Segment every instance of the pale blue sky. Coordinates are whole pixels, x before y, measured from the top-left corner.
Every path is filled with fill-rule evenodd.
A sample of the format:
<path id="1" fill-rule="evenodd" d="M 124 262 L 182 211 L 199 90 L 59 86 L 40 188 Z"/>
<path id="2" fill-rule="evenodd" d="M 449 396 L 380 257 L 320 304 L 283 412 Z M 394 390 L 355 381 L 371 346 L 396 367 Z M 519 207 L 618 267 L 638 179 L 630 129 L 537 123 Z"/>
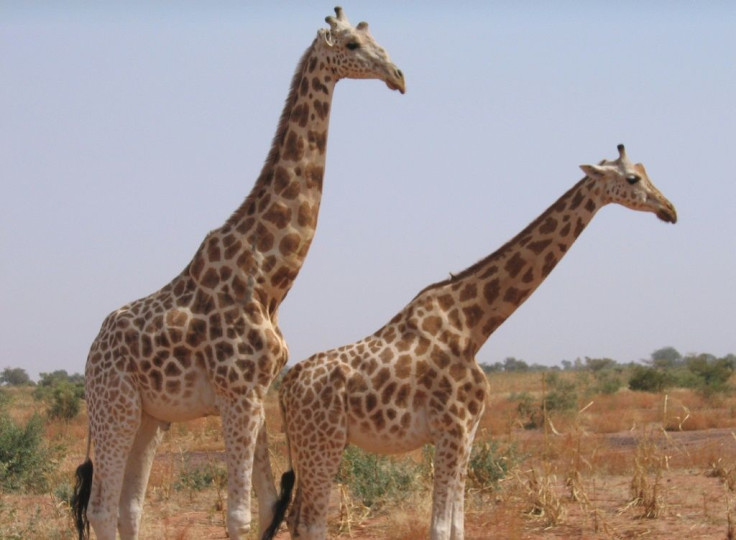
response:
<path id="1" fill-rule="evenodd" d="M 341 81 L 333 102 L 323 202 L 317 234 L 305 266 L 281 309 L 281 323 L 295 362 L 317 351 L 357 340 L 379 328 L 426 285 L 462 269 L 501 246 L 582 176 L 577 165 L 616 157 L 616 144 L 625 143 L 630 157 L 645 164 L 652 180 L 677 207 L 680 221 L 674 227 L 619 207 L 604 208 L 544 284 L 489 340 L 477 359 L 491 364 L 512 355 L 530 363 L 553 364 L 579 357 L 610 357 L 621 362 L 642 359 L 664 345 L 688 352 L 736 353 L 736 181 L 732 159 L 736 143 L 736 4 L 732 2 L 402 2 L 342 2 L 350 21 L 368 20 L 373 34 L 407 76 L 407 94 L 402 96 L 376 81 Z M 163 286 L 188 263 L 207 231 L 220 226 L 248 193 L 267 153 L 295 65 L 334 5 L 324 2 L 136 3 L 0 2 L 0 368 L 22 366 L 32 375 L 57 369 L 83 372 L 87 351 L 107 312 Z"/>

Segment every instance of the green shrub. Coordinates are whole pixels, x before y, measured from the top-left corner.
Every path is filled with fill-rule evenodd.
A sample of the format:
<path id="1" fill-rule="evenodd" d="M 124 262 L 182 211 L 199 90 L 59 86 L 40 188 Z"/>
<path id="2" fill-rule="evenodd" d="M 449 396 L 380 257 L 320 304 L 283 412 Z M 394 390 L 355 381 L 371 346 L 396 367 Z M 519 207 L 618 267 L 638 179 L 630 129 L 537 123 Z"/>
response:
<path id="1" fill-rule="evenodd" d="M 728 382 L 734 371 L 734 363 L 728 358 L 715 359 L 706 355 L 698 355 L 700 356 L 688 358 L 686 362 L 687 369 L 699 379 L 700 383 L 697 387 L 700 392 L 706 395 L 725 392 L 731 390 Z"/>
<path id="2" fill-rule="evenodd" d="M 673 381 L 672 377 L 667 373 L 654 367 L 634 366 L 630 377 L 628 387 L 633 391 L 656 392 L 660 392 L 672 385 Z"/>
<path id="3" fill-rule="evenodd" d="M 534 429 L 543 426 L 543 416 L 540 404 L 534 399 L 530 393 L 526 392 L 522 392 L 518 394 L 514 393 L 509 398 L 510 401 L 518 401 L 517 406 L 517 412 L 521 423 L 524 429 Z"/>
<path id="4" fill-rule="evenodd" d="M 517 461 L 512 452 L 513 448 L 509 447 L 504 453 L 500 452 L 498 442 L 492 440 L 490 441 L 476 442 L 473 446 L 468 465 L 467 478 L 468 486 L 483 491 L 494 489 L 498 486 L 498 482 L 504 478 L 513 464 Z"/>
<path id="5" fill-rule="evenodd" d="M 623 382 L 616 372 L 612 370 L 603 370 L 595 373 L 595 384 L 593 388 L 594 392 L 607 395 L 614 394 L 623 386 Z"/>
<path id="6" fill-rule="evenodd" d="M 697 389 L 702 385 L 703 381 L 698 375 L 685 367 L 678 367 L 667 370 L 668 375 L 670 378 L 672 386 L 680 388 Z"/>
<path id="7" fill-rule="evenodd" d="M 399 461 L 382 456 L 365 452 L 355 446 L 349 445 L 344 453 L 340 467 L 336 478 L 337 482 L 347 485 L 353 497 L 367 507 L 379 507 L 383 502 L 400 500 L 406 498 L 412 490 L 415 479 L 418 475 L 419 467 L 407 459 Z"/>
<path id="8" fill-rule="evenodd" d="M 60 383 L 54 387 L 51 394 L 50 405 L 48 413 L 51 419 L 70 420 L 77 416 L 81 407 L 81 398 L 84 390 L 77 385 L 69 383 Z"/>
<path id="9" fill-rule="evenodd" d="M 558 377 L 556 373 L 552 373 L 547 376 L 547 386 L 548 390 L 544 398 L 543 404 L 547 411 L 567 411 L 576 410 L 578 403 L 578 396 L 575 382 L 565 380 Z"/>
<path id="10" fill-rule="evenodd" d="M 0 488 L 5 491 L 29 491 L 38 493 L 47 492 L 49 485 L 49 477 L 56 467 L 58 448 L 52 449 L 45 445 L 43 438 L 43 423 L 40 416 L 34 414 L 24 426 L 18 425 L 7 416 L 0 414 Z"/>
<path id="11" fill-rule="evenodd" d="M 48 415 L 50 419 L 58 419 L 67 421 L 73 419 L 79 413 L 84 392 L 83 382 L 74 382 L 70 379 L 66 379 L 58 377 L 47 377 L 41 381 L 33 393 L 34 399 L 42 401 L 48 405 Z"/>
<path id="12" fill-rule="evenodd" d="M 8 404 L 10 403 L 11 399 L 10 393 L 5 390 L 1 388 L 0 389 L 0 412 L 1 414 L 4 409 L 6 409 Z"/>

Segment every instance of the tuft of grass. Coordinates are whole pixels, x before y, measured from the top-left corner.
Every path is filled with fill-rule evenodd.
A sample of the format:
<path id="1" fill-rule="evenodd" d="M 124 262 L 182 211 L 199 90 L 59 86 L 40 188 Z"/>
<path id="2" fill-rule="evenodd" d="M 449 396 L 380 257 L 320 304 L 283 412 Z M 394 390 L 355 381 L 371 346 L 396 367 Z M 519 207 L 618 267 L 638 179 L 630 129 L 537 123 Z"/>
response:
<path id="1" fill-rule="evenodd" d="M 736 490 L 736 467 L 729 463 L 720 456 L 712 460 L 709 468 L 706 472 L 706 477 L 717 478 L 723 481 L 729 492 Z"/>
<path id="2" fill-rule="evenodd" d="M 542 521 L 546 527 L 558 525 L 564 517 L 565 509 L 559 497 L 553 488 L 556 481 L 556 476 L 547 472 L 541 475 L 537 473 L 536 469 L 532 467 L 528 472 L 525 480 L 519 480 L 524 490 L 526 505 L 526 513 Z"/>
<path id="3" fill-rule="evenodd" d="M 202 491 L 213 486 L 223 489 L 227 483 L 227 473 L 226 469 L 223 465 L 210 461 L 192 466 L 188 461 L 188 458 L 185 458 L 183 467 L 179 474 L 177 479 L 173 484 L 173 488 L 178 491 L 186 491 L 190 493 L 191 498 L 194 492 Z"/>
<path id="4" fill-rule="evenodd" d="M 26 514 L 25 519 L 21 519 L 16 508 L 7 508 L 0 498 L 0 523 L 5 524 L 0 532 L 0 537 L 9 540 L 23 540 L 30 538 L 37 537 L 41 515 L 41 510 L 37 504 L 34 510 L 31 514 Z"/>
<path id="5" fill-rule="evenodd" d="M 667 466 L 667 456 L 663 454 L 656 443 L 651 439 L 649 435 L 645 433 L 645 437 L 640 440 L 635 450 L 634 469 L 634 475 L 630 484 L 631 503 L 641 509 L 641 517 L 651 519 L 659 517 L 664 511 L 664 500 L 662 494 L 662 475 Z"/>

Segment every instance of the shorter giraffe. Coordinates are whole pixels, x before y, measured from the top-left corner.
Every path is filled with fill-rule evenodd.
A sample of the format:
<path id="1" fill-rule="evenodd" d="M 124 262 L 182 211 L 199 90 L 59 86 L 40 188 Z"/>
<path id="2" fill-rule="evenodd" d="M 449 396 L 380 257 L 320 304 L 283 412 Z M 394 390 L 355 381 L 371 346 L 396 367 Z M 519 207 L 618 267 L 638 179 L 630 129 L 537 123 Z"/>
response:
<path id="1" fill-rule="evenodd" d="M 297 493 L 287 522 L 294 538 L 324 539 L 330 489 L 346 445 L 351 443 L 373 453 L 396 453 L 409 451 L 430 442 L 435 445 L 431 539 L 464 538 L 464 492 L 465 472 L 473 439 L 488 396 L 488 381 L 475 360 L 475 354 L 493 332 L 529 297 L 564 255 L 600 207 L 615 202 L 635 210 L 654 212 L 662 221 L 676 223 L 675 207 L 654 187 L 641 164 L 631 164 L 620 144 L 618 160 L 580 166 L 587 175 L 508 243 L 489 256 L 456 275 L 423 289 L 408 305 L 377 332 L 353 344 L 319 353 L 295 365 L 287 374 L 280 389 L 280 403 L 286 431 L 291 468 L 282 479 L 281 509 L 277 514 L 283 518 L 295 475 Z M 272 534 L 279 526 L 275 522 L 267 533 Z"/>

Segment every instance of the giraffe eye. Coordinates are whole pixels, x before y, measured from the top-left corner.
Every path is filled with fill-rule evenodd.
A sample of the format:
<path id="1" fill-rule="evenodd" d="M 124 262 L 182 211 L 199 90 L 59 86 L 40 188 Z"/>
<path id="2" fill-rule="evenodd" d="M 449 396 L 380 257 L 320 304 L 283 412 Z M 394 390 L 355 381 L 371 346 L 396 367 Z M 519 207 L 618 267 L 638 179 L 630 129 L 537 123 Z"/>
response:
<path id="1" fill-rule="evenodd" d="M 355 41 L 351 42 L 347 42 L 346 47 L 350 50 L 355 50 L 359 48 L 360 46 L 361 45 L 357 42 L 353 42 Z"/>
<path id="2" fill-rule="evenodd" d="M 631 185 L 633 185 L 637 183 L 641 180 L 640 176 L 633 174 L 631 174 L 626 176 L 626 178 L 627 182 Z"/>

